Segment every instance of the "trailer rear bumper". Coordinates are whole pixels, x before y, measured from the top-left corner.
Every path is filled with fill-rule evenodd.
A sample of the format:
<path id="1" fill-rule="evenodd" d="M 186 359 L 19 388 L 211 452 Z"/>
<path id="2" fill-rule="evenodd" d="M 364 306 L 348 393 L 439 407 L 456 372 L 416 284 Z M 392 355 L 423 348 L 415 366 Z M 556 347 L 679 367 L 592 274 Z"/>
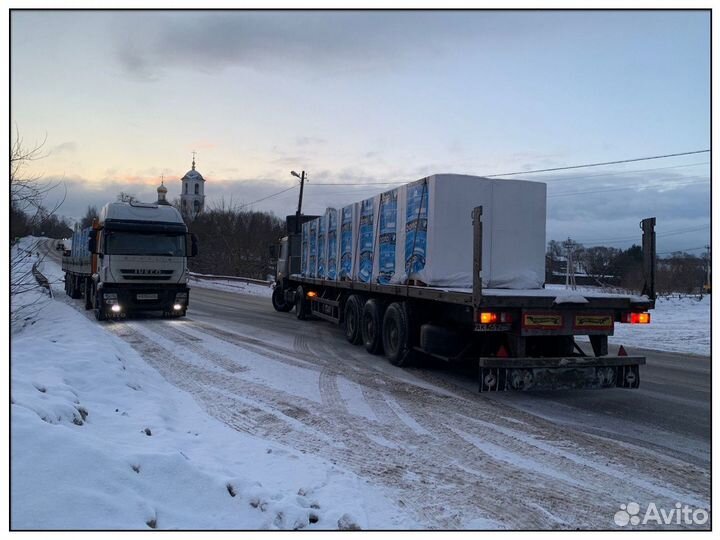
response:
<path id="1" fill-rule="evenodd" d="M 640 356 L 604 356 L 600 357 L 511 358 L 488 357 L 479 359 L 479 392 L 503 391 L 554 390 L 621 387 L 622 388 L 638 388 L 640 380 L 638 367 L 645 363 L 645 358 Z"/>

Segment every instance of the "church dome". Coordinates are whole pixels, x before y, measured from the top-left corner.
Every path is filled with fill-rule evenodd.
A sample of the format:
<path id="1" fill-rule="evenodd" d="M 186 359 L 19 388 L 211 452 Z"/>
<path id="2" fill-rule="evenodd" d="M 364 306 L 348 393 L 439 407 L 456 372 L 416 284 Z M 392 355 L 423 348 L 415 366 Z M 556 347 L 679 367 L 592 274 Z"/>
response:
<path id="1" fill-rule="evenodd" d="M 164 182 L 157 188 L 157 192 L 160 193 L 167 193 L 168 189 L 164 186 Z"/>
<path id="2" fill-rule="evenodd" d="M 204 181 L 204 179 L 200 173 L 196 170 L 192 169 L 186 173 L 183 177 L 182 180 L 200 180 Z"/>
<path id="3" fill-rule="evenodd" d="M 200 173 L 195 169 L 195 160 L 193 156 L 192 166 L 191 170 L 190 170 L 183 176 L 181 180 L 199 181 L 204 181 L 204 179 Z"/>

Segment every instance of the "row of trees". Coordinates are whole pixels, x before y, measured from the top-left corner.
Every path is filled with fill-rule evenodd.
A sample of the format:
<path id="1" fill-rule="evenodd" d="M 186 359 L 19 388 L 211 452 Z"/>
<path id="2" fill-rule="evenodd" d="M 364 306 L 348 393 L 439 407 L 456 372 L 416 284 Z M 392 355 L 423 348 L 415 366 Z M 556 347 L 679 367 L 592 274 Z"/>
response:
<path id="1" fill-rule="evenodd" d="M 227 205 L 222 201 L 218 205 L 211 207 L 194 217 L 186 216 L 186 222 L 191 233 L 197 235 L 199 247 L 199 256 L 189 260 L 189 270 L 201 273 L 239 276 L 263 279 L 272 271 L 269 250 L 269 246 L 277 241 L 285 232 L 285 222 L 273 214 L 255 211 L 247 211 L 238 206 Z"/>
<path id="2" fill-rule="evenodd" d="M 641 291 L 644 281 L 642 268 L 643 255 L 641 246 L 634 245 L 625 250 L 606 246 L 595 246 L 586 248 L 580 244 L 573 244 L 576 277 L 580 274 L 586 278 L 586 284 L 618 287 L 630 290 Z M 698 256 L 683 252 L 678 252 L 657 260 L 656 281 L 656 291 L 662 295 L 674 292 L 689 293 L 702 292 L 707 280 L 709 264 L 708 253 Z M 564 277 L 567 266 L 566 247 L 560 241 L 549 241 L 546 256 L 546 282 L 564 282 Z"/>

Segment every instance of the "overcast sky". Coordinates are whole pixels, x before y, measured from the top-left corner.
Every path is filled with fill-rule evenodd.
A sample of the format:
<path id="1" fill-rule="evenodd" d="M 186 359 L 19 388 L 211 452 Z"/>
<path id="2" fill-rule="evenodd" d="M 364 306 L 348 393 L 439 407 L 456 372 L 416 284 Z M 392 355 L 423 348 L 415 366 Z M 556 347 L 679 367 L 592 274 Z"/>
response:
<path id="1" fill-rule="evenodd" d="M 152 201 L 162 174 L 172 199 L 180 194 L 180 177 L 189 169 L 193 150 L 197 150 L 197 168 L 205 176 L 208 205 L 249 203 L 293 185 L 290 169 L 309 171 L 304 206 L 307 213 L 321 213 L 326 206 L 345 204 L 383 190 L 375 182 L 408 182 L 433 173 L 493 174 L 706 149 L 710 146 L 710 12 L 652 11 L 614 12 L 392 12 L 14 11 L 11 16 L 11 116 L 27 145 L 45 139 L 47 157 L 32 164 L 25 172 L 63 181 L 68 196 L 59 213 L 79 218 L 88 204 L 102 205 L 123 190 Z M 574 171 L 525 177 L 548 182 L 548 239 L 571 237 L 587 244 L 606 243 L 626 248 L 639 235 L 638 220 L 654 214 L 658 219 L 658 251 L 699 248 L 710 240 L 709 153 Z M 251 206 L 283 215 L 295 212 L 297 189 Z"/>

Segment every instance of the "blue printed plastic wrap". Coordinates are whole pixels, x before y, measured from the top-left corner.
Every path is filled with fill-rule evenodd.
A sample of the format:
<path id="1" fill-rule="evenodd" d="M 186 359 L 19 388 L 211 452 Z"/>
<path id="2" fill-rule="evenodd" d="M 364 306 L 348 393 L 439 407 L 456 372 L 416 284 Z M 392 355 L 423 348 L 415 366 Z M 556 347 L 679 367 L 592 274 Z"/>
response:
<path id="1" fill-rule="evenodd" d="M 337 253 L 338 249 L 337 242 L 337 210 L 333 209 L 328 209 L 327 214 L 328 227 L 327 238 L 327 248 L 328 252 L 327 261 L 327 279 L 332 280 L 337 280 Z"/>
<path id="2" fill-rule="evenodd" d="M 363 282 L 368 282 L 371 280 L 373 267 L 373 253 L 374 225 L 374 199 L 370 198 L 361 202 L 359 233 L 359 252 L 358 279 Z"/>
<path id="3" fill-rule="evenodd" d="M 310 249 L 309 249 L 308 272 L 308 277 L 316 277 L 317 265 L 317 220 L 310 221 L 309 230 L 309 243 Z"/>
<path id="4" fill-rule="evenodd" d="M 412 275 L 425 267 L 426 258 L 427 236 L 429 187 L 427 181 L 408 186 L 407 195 L 405 237 L 405 262 L 408 279 L 412 279 Z"/>
<path id="5" fill-rule="evenodd" d="M 325 278 L 326 264 L 326 254 L 325 250 L 326 240 L 326 230 L 327 226 L 326 221 L 326 216 L 321 216 L 318 220 L 317 260 L 317 277 L 323 279 Z"/>
<path id="6" fill-rule="evenodd" d="M 354 238 L 353 237 L 353 206 L 347 206 L 341 209 L 340 254 L 340 264 L 339 275 L 340 279 L 351 279 L 352 275 L 353 251 Z"/>
<path id="7" fill-rule="evenodd" d="M 309 236 L 309 223 L 307 222 L 302 224 L 302 232 L 301 255 L 301 276 L 307 276 L 308 268 L 308 256 L 309 246 L 308 242 Z"/>
<path id="8" fill-rule="evenodd" d="M 398 194 L 397 189 L 383 194 L 380 199 L 379 222 L 378 257 L 379 268 L 376 282 L 384 284 L 389 283 L 395 272 L 396 243 L 397 235 L 397 210 Z"/>

